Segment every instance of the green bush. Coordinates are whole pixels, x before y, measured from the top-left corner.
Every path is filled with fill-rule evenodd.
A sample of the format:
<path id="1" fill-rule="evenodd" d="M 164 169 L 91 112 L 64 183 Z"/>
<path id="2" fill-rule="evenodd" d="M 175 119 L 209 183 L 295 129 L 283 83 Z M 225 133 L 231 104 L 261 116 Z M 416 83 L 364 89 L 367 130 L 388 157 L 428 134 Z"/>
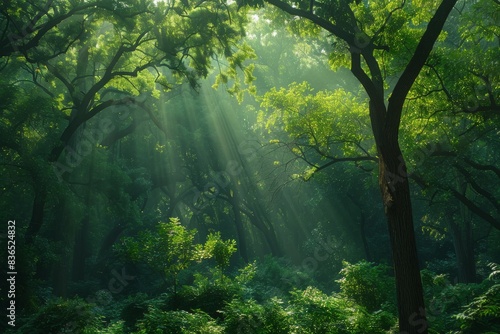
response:
<path id="1" fill-rule="evenodd" d="M 87 334 L 96 333 L 101 325 L 101 317 L 96 314 L 93 306 L 80 299 L 55 299 L 50 301 L 44 306 L 21 327 L 19 329 L 18 333 L 27 334 L 66 334 Z"/>
<path id="2" fill-rule="evenodd" d="M 453 285 L 449 282 L 447 275 L 443 274 L 437 275 L 429 271 L 422 271 L 422 277 L 427 305 L 427 317 L 431 324 L 431 328 L 437 333 L 448 333 L 452 331 L 457 331 L 460 329 L 459 322 L 453 317 L 467 305 L 473 301 L 474 297 L 483 293 L 488 289 L 488 282 L 483 282 L 479 284 L 464 284 L 460 283 Z"/>
<path id="3" fill-rule="evenodd" d="M 281 299 L 273 298 L 263 306 L 252 300 L 233 299 L 224 309 L 224 322 L 226 333 L 230 334 L 234 333 L 241 334 L 286 334 L 291 333 L 291 319 L 288 312 L 283 308 Z"/>
<path id="4" fill-rule="evenodd" d="M 347 334 L 351 333 L 349 330 L 350 324 L 348 320 L 353 310 L 350 306 L 347 300 L 328 296 L 316 288 L 310 287 L 303 291 L 296 290 L 292 293 L 292 297 L 290 303 L 290 310 L 295 323 L 295 332 L 302 334 Z"/>
<path id="5" fill-rule="evenodd" d="M 466 334 L 487 333 L 500 333 L 500 284 L 495 284 L 484 293 L 474 299 L 471 303 L 467 305 L 464 311 L 453 317 L 459 320 L 462 333 Z"/>
<path id="6" fill-rule="evenodd" d="M 199 309 L 207 313 L 213 318 L 219 318 L 222 316 L 220 312 L 228 302 L 240 295 L 241 289 L 233 280 L 228 277 L 224 277 L 223 279 L 210 279 L 207 275 L 195 274 L 195 281 L 193 285 L 189 286 L 184 286 L 181 291 L 178 298 L 177 303 L 178 308 L 188 311 Z M 217 273 L 212 273 L 213 275 Z"/>
<path id="7" fill-rule="evenodd" d="M 291 312 L 286 311 L 283 307 L 283 303 L 281 299 L 273 297 L 269 302 L 264 305 L 264 318 L 265 328 L 267 331 L 267 333 L 274 334 L 287 334 L 291 332 L 292 325 Z"/>
<path id="8" fill-rule="evenodd" d="M 120 334 L 127 333 L 127 332 L 122 321 L 118 321 L 110 324 L 106 327 L 91 334 Z"/>
<path id="9" fill-rule="evenodd" d="M 384 334 L 393 326 L 396 320 L 395 316 L 385 311 L 381 311 L 374 313 L 367 312 L 365 308 L 344 297 L 342 294 L 328 296 L 316 288 L 310 287 L 303 291 L 296 290 L 292 294 L 288 311 L 294 321 L 294 333 L 301 334 L 346 334 L 350 333 L 365 334 Z"/>
<path id="10" fill-rule="evenodd" d="M 389 267 L 381 264 L 377 265 L 366 261 L 361 261 L 355 264 L 351 264 L 347 262 L 343 262 L 343 269 L 339 272 L 343 277 L 337 281 L 340 285 L 341 292 L 347 298 L 349 298 L 358 304 L 364 307 L 370 312 L 382 309 L 387 310 L 395 311 L 395 283 L 394 278 L 388 275 Z"/>
<path id="11" fill-rule="evenodd" d="M 225 333 L 252 334 L 257 333 L 262 334 L 266 333 L 263 328 L 264 320 L 264 307 L 252 299 L 244 301 L 240 299 L 235 299 L 227 304 L 223 311 L 224 317 Z"/>
<path id="12" fill-rule="evenodd" d="M 205 313 L 201 312 L 192 313 L 184 311 L 164 311 L 151 307 L 146 315 L 138 324 L 139 329 L 136 334 L 223 334 L 223 328 L 216 323 L 214 319 L 213 319 Z"/>
<path id="13" fill-rule="evenodd" d="M 143 294 L 135 294 L 137 295 L 130 296 L 124 301 L 122 302 L 123 306 L 120 313 L 120 318 L 123 319 L 126 332 L 133 331 L 137 329 L 136 325 L 139 320 L 143 318 L 145 313 L 146 314 L 152 302 L 147 300 L 147 295 Z"/>
<path id="14" fill-rule="evenodd" d="M 304 289 L 310 285 L 315 285 L 313 280 L 308 274 L 301 271 L 287 260 L 268 256 L 256 264 L 256 269 L 255 274 L 251 281 L 251 286 L 254 287 L 252 296 L 259 302 L 264 302 L 275 296 L 282 298 L 286 298 L 292 289 Z"/>

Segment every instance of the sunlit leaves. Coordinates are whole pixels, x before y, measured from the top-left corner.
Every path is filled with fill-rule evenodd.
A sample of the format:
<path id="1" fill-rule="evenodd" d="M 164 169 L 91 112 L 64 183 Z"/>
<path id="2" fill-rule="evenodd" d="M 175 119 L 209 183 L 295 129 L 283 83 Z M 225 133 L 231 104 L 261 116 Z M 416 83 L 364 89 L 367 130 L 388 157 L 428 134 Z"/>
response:
<path id="1" fill-rule="evenodd" d="M 313 92 L 312 88 L 307 83 L 295 84 L 290 85 L 288 89 L 283 88 L 279 90 L 273 89 L 264 96 L 262 103 L 264 110 L 259 113 L 260 124 L 269 131 L 284 130 L 292 140 L 296 140 L 298 145 L 304 145 L 314 147 L 324 154 L 332 156 L 337 154 L 352 155 L 360 153 L 359 146 L 369 138 L 368 114 L 363 103 L 353 95 L 342 90 Z M 300 150 L 295 153 L 300 155 Z"/>
<path id="2" fill-rule="evenodd" d="M 188 230 L 180 224 L 179 218 L 170 218 L 169 223 L 159 223 L 155 232 L 148 231 L 141 234 L 138 239 L 126 238 L 123 242 L 124 250 L 132 260 L 144 262 L 154 270 L 164 274 L 167 277 L 171 276 L 176 277 L 179 272 L 187 268 L 190 262 L 194 260 L 195 250 L 195 246 L 193 242 L 196 230 Z"/>
<path id="3" fill-rule="evenodd" d="M 226 268 L 229 264 L 230 259 L 233 253 L 236 252 L 236 240 L 229 240 L 223 241 L 219 232 L 209 234 L 205 243 L 203 247 L 203 257 L 209 257 L 213 256 L 217 266 L 220 270 Z"/>
<path id="4" fill-rule="evenodd" d="M 140 234 L 138 238 L 124 238 L 121 249 L 129 258 L 137 262 L 143 262 L 157 272 L 164 274 L 165 278 L 173 278 L 175 284 L 179 273 L 187 268 L 195 261 L 200 261 L 206 259 L 214 258 L 216 263 L 217 268 L 221 271 L 229 265 L 229 261 L 232 255 L 236 250 L 236 240 L 222 240 L 220 233 L 213 233 L 209 234 L 204 244 L 195 244 L 194 240 L 197 230 L 184 227 L 178 218 L 171 218 L 167 223 L 161 222 L 157 224 L 156 231 L 147 231 Z"/>

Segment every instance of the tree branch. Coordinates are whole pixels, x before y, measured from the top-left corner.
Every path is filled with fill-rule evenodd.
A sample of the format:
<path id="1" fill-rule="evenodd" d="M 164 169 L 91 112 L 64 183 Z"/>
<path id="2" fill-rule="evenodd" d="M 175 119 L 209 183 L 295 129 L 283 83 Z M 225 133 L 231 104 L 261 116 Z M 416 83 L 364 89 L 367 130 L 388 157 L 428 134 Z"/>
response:
<path id="1" fill-rule="evenodd" d="M 443 0 L 434 15 L 429 22 L 427 28 L 422 37 L 412 57 L 395 86 L 389 100 L 386 124 L 385 125 L 385 132 L 387 136 L 398 135 L 402 111 L 405 100 L 408 93 L 426 61 L 433 48 L 434 44 L 441 32 L 447 17 L 458 0 Z"/>

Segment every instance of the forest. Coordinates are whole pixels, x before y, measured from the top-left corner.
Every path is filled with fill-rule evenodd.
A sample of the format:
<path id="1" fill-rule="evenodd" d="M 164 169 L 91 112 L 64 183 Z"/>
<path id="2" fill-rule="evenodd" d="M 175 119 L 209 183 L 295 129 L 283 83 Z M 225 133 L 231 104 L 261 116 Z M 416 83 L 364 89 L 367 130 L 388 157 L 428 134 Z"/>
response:
<path id="1" fill-rule="evenodd" d="M 2 334 L 498 334 L 500 331 L 500 1 L 492 0 L 4 0 L 0 5 L 0 218 Z"/>

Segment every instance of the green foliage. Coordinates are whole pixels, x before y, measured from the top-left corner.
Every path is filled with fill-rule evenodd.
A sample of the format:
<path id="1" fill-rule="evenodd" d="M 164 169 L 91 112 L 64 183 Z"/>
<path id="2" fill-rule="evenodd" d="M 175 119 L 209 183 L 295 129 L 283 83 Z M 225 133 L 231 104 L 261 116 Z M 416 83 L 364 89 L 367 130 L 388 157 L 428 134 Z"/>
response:
<path id="1" fill-rule="evenodd" d="M 213 257 L 216 262 L 216 267 L 222 271 L 223 269 L 228 267 L 231 256 L 236 252 L 236 240 L 231 240 L 223 241 L 219 232 L 209 234 L 203 248 L 197 247 L 197 249 L 202 258 L 205 257 Z"/>
<path id="2" fill-rule="evenodd" d="M 123 247 L 125 251 L 131 259 L 137 262 L 144 262 L 154 270 L 164 274 L 167 277 L 173 277 L 176 281 L 178 273 L 187 268 L 192 261 L 197 260 L 195 249 L 193 242 L 196 230 L 189 230 L 182 226 L 179 219 L 171 217 L 169 223 L 159 223 L 155 232 L 148 231 L 143 233 L 137 238 L 125 238 L 123 241 Z"/>
<path id="3" fill-rule="evenodd" d="M 25 334 L 48 334 L 46 333 L 89 334 L 96 333 L 101 325 L 101 317 L 96 313 L 93 305 L 87 303 L 80 299 L 55 299 L 50 301 L 45 305 L 22 326 L 19 328 L 18 333 Z"/>
<path id="4" fill-rule="evenodd" d="M 112 323 L 103 329 L 97 331 L 95 334 L 121 334 L 125 333 L 124 324 L 124 322 L 123 321 L 120 321 Z"/>
<path id="5" fill-rule="evenodd" d="M 286 298 L 291 290 L 296 289 L 305 289 L 306 287 L 315 283 L 311 277 L 288 261 L 270 256 L 269 255 L 254 265 L 255 270 L 254 274 L 249 282 L 251 289 L 251 295 L 259 302 L 263 302 L 275 296 L 282 298 Z"/>
<path id="6" fill-rule="evenodd" d="M 226 333 L 240 333 L 244 334 L 257 333 L 266 333 L 262 328 L 264 313 L 264 307 L 253 300 L 245 300 L 235 299 L 230 302 L 227 305 L 223 310 Z"/>
<path id="7" fill-rule="evenodd" d="M 191 313 L 184 311 L 164 311 L 154 308 L 150 308 L 148 312 L 138 325 L 139 329 L 136 334 L 223 334 L 223 328 L 220 326 L 206 314 L 202 312 Z"/>
<path id="8" fill-rule="evenodd" d="M 342 89 L 315 92 L 307 82 L 290 84 L 288 88 L 272 89 L 263 96 L 261 106 L 263 110 L 259 111 L 257 119 L 258 125 L 265 136 L 269 137 L 269 143 L 286 148 L 297 157 L 307 162 L 307 167 L 301 175 L 295 175 L 291 177 L 307 180 L 324 164 L 324 160 L 334 160 L 343 157 L 351 157 L 370 156 L 369 151 L 374 152 L 373 144 L 366 105 L 362 99 Z"/>
<path id="9" fill-rule="evenodd" d="M 327 296 L 316 288 L 310 287 L 305 290 L 292 292 L 292 296 L 288 310 L 294 320 L 294 329 L 296 333 L 305 334 L 318 334 L 323 333 L 328 334 L 359 333 L 364 334 L 381 333 L 386 333 L 395 322 L 394 316 L 386 312 L 379 312 L 376 314 L 369 314 L 364 308 L 357 305 L 350 300 L 340 295 Z"/>
<path id="10" fill-rule="evenodd" d="M 391 308 L 394 303 L 395 292 L 394 285 L 394 278 L 388 275 L 389 269 L 386 265 L 378 265 L 365 261 L 361 261 L 355 264 L 351 264 L 347 262 L 343 262 L 344 268 L 339 272 L 343 277 L 337 281 L 340 285 L 341 292 L 347 298 L 351 299 L 371 312 L 377 310 Z"/>
<path id="11" fill-rule="evenodd" d="M 136 325 L 139 320 L 143 318 L 145 313 L 147 313 L 148 309 L 151 304 L 151 301 L 147 301 L 147 296 L 144 294 L 136 294 L 138 295 L 129 296 L 123 303 L 124 305 L 121 310 L 120 314 L 120 318 L 124 321 L 123 325 L 126 329 L 131 331 L 137 329 Z"/>
<path id="12" fill-rule="evenodd" d="M 500 332 L 500 284 L 495 284 L 484 293 L 474 299 L 471 303 L 467 305 L 465 310 L 453 317 L 460 322 L 460 328 L 464 334 L 469 334 L 493 332 L 497 333 Z"/>
<path id="13" fill-rule="evenodd" d="M 305 290 L 292 292 L 292 297 L 290 303 L 293 310 L 293 314 L 296 319 L 296 326 L 297 333 L 306 334 L 313 333 L 338 334 L 349 333 L 350 324 L 346 321 L 354 310 L 348 301 L 334 297 L 329 297 L 316 288 L 310 287 Z"/>
<path id="14" fill-rule="evenodd" d="M 236 250 L 236 243 L 233 239 L 225 241 L 221 239 L 220 233 L 213 233 L 208 236 L 205 244 L 194 244 L 194 237 L 197 232 L 196 229 L 189 230 L 181 224 L 179 218 L 170 218 L 169 223 L 158 223 L 156 232 L 148 231 L 141 233 L 138 238 L 125 238 L 121 249 L 128 257 L 137 262 L 143 262 L 156 271 L 163 274 L 165 278 L 172 278 L 174 282 L 174 292 L 177 292 L 177 282 L 179 273 L 187 268 L 195 261 L 200 261 L 204 259 L 214 258 L 216 262 L 216 266 L 219 270 L 221 280 L 223 277 L 223 269 L 227 267 L 231 256 Z"/>
<path id="15" fill-rule="evenodd" d="M 477 296 L 483 296 L 491 285 L 490 281 L 486 280 L 479 284 L 451 284 L 446 274 L 436 274 L 428 270 L 423 270 L 421 273 L 427 304 L 427 316 L 432 325 L 432 329 L 437 333 L 460 333 L 460 327 L 468 321 L 474 322 L 474 316 L 469 317 L 465 314 L 473 313 L 470 308 Z M 458 318 L 462 319 L 463 323 L 457 320 Z"/>
<path id="16" fill-rule="evenodd" d="M 183 287 L 179 294 L 177 301 L 177 306 L 182 309 L 189 311 L 199 309 L 206 313 L 213 318 L 221 318 L 221 313 L 220 312 L 228 302 L 241 295 L 242 291 L 242 287 L 235 281 L 228 278 L 224 279 L 209 279 L 208 275 L 199 274 L 195 274 L 195 280 L 193 285 Z M 216 276 L 214 272 L 213 276 Z"/>
<path id="17" fill-rule="evenodd" d="M 235 299 L 230 302 L 223 310 L 226 333 L 257 334 L 286 334 L 291 332 L 291 324 L 293 320 L 290 315 L 283 307 L 283 302 L 277 298 L 271 298 L 266 304 L 262 305 L 258 304 L 254 299 L 247 300 Z"/>

